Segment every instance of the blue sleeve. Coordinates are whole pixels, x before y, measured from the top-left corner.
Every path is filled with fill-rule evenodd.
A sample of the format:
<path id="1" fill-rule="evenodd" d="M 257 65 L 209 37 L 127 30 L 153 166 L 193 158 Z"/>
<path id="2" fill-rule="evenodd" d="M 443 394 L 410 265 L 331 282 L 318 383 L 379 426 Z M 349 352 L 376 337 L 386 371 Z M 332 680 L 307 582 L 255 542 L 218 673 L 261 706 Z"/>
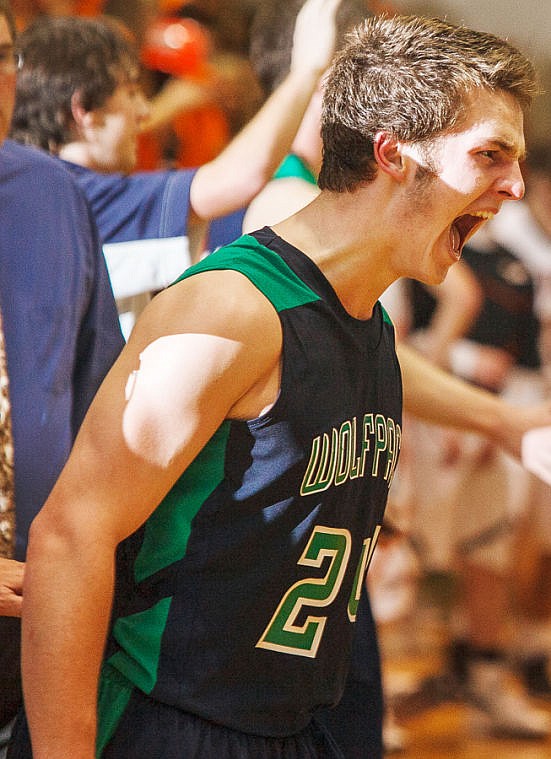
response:
<path id="1" fill-rule="evenodd" d="M 208 242 L 207 246 L 209 251 L 213 251 L 232 242 L 243 235 L 243 220 L 247 209 L 243 208 L 228 215 L 215 219 L 210 223 L 208 237 Z"/>
<path id="2" fill-rule="evenodd" d="M 96 221 L 102 243 L 125 242 L 139 240 L 185 236 L 187 232 L 190 206 L 190 190 L 195 170 L 163 171 L 133 174 L 128 176 L 101 174 L 71 164 L 67 164 L 84 193 L 90 205 Z"/>

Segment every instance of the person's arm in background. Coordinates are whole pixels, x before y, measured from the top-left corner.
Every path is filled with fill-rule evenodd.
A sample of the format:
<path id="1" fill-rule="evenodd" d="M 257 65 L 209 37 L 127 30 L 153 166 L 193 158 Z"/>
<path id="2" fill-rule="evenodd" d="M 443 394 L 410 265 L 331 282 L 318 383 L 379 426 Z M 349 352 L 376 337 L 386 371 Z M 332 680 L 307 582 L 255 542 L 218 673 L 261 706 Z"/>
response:
<path id="1" fill-rule="evenodd" d="M 551 402 L 529 406 L 515 406 L 486 391 L 479 389 L 439 368 L 410 346 L 398 341 L 397 351 L 402 371 L 404 390 L 404 410 L 428 422 L 477 432 L 485 436 L 516 458 L 520 458 L 523 435 L 530 429 L 551 425 Z"/>
<path id="2" fill-rule="evenodd" d="M 184 111 L 195 108 L 211 101 L 213 96 L 208 87 L 196 81 L 188 79 L 171 78 L 157 94 L 149 100 L 149 113 L 141 128 L 142 132 L 154 131 L 170 124 L 174 118 Z"/>
<path id="3" fill-rule="evenodd" d="M 483 300 L 482 290 L 476 278 L 466 263 L 460 262 L 450 268 L 444 281 L 439 285 L 428 288 L 436 300 L 436 306 L 429 326 L 420 337 L 417 345 L 424 355 L 441 367 L 450 368 L 450 351 L 455 342 L 467 334 L 478 316 Z"/>
<path id="4" fill-rule="evenodd" d="M 253 118 L 215 159 L 199 168 L 192 183 L 190 196 L 192 211 L 190 222 L 194 215 L 202 219 L 210 219 L 227 214 L 248 204 L 269 180 L 289 149 L 306 109 L 322 75 L 330 63 L 335 47 L 335 16 L 340 0 L 307 0 L 298 15 L 295 30 L 291 72 Z"/>
<path id="5" fill-rule="evenodd" d="M 551 390 L 551 316 L 546 313 L 543 318 L 540 318 L 539 349 L 542 362 L 542 369 L 545 381 L 547 391 Z M 550 285 L 549 290 L 551 295 L 551 287 Z"/>
<path id="6" fill-rule="evenodd" d="M 4 616 L 17 617 L 21 616 L 22 602 L 22 589 L 25 563 L 5 558 L 0 558 L 0 616 Z"/>

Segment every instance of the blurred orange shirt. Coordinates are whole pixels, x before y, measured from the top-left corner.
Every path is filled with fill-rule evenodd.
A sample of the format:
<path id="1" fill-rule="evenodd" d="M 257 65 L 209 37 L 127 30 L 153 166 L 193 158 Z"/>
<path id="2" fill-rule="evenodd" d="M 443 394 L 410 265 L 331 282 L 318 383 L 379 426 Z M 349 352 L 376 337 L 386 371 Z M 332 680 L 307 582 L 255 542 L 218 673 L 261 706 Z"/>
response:
<path id="1" fill-rule="evenodd" d="M 152 170 L 165 167 L 169 165 L 178 168 L 186 168 L 197 167 L 214 159 L 223 149 L 231 138 L 227 119 L 221 108 L 214 104 L 207 104 L 181 113 L 172 123 L 171 128 L 161 135 L 153 133 L 145 133 L 139 137 L 137 170 Z M 174 140 L 174 144 L 165 149 L 167 139 Z"/>
<path id="2" fill-rule="evenodd" d="M 103 10 L 104 0 L 76 0 L 75 7 L 75 11 L 77 15 L 89 17 L 94 17 L 100 15 Z"/>

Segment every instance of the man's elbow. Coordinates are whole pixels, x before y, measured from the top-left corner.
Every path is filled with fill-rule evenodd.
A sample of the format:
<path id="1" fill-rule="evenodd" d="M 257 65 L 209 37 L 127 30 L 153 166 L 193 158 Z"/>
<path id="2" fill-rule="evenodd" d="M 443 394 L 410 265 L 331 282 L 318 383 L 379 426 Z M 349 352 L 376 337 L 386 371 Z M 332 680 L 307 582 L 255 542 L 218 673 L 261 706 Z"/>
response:
<path id="1" fill-rule="evenodd" d="M 27 555 L 27 563 L 45 560 L 49 562 L 70 557 L 76 561 L 86 550 L 86 543 L 91 542 L 86 535 L 86 524 L 79 520 L 74 508 L 65 510 L 49 508 L 47 504 L 36 516 L 30 525 Z"/>
<path id="2" fill-rule="evenodd" d="M 44 556 L 54 557 L 62 550 L 63 546 L 67 541 L 67 536 L 58 520 L 54 520 L 41 510 L 32 522 L 29 530 L 27 554 L 27 562 L 40 560 Z"/>

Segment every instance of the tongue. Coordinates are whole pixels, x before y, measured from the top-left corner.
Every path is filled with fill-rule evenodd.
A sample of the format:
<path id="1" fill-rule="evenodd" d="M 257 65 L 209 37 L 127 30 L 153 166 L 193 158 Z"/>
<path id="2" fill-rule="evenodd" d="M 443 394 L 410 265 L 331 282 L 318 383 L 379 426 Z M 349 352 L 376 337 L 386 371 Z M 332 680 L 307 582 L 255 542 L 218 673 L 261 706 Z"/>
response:
<path id="1" fill-rule="evenodd" d="M 450 228 L 450 243 L 451 247 L 456 253 L 460 252 L 461 241 L 461 237 L 458 230 L 453 223 Z"/>

